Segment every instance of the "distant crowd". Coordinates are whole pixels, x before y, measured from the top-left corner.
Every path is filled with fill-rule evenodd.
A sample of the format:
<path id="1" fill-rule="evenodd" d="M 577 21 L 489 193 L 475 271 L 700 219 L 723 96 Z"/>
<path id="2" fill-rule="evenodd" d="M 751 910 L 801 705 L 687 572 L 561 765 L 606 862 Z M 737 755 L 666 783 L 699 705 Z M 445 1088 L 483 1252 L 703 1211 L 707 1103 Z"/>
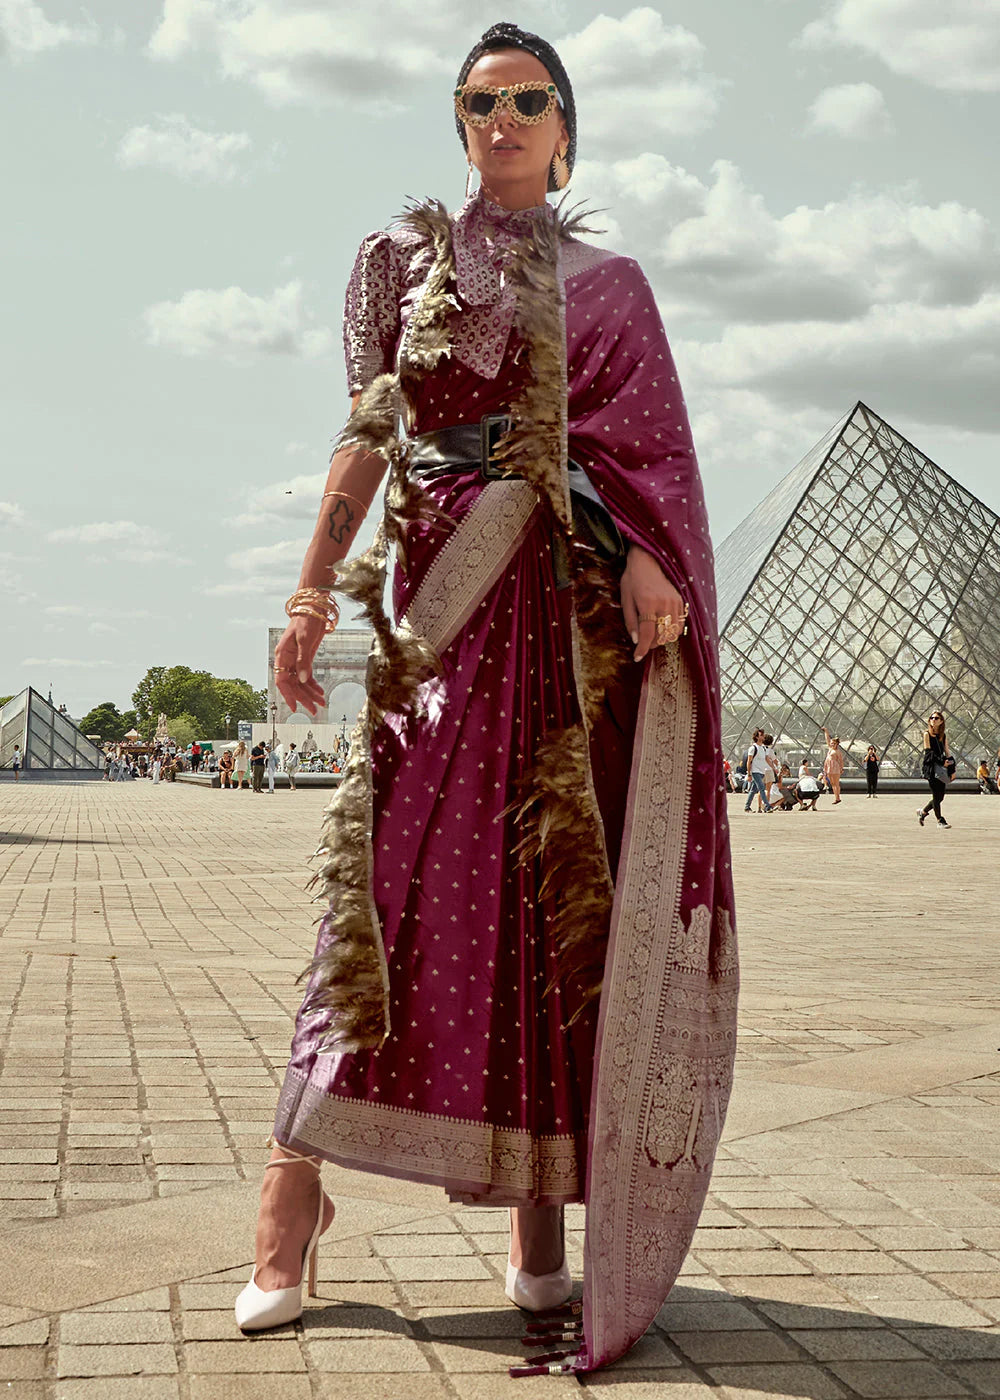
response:
<path id="1" fill-rule="evenodd" d="M 223 745 L 217 754 L 213 745 L 196 741 L 183 748 L 169 741 L 156 743 L 152 748 L 138 750 L 122 744 L 112 745 L 105 752 L 104 778 L 107 782 L 148 780 L 154 783 L 175 781 L 179 773 L 218 773 L 222 788 L 241 788 L 261 792 L 267 779 L 267 791 L 274 792 L 276 774 L 284 772 L 293 791 L 296 776 L 303 773 L 342 773 L 350 753 L 350 739 L 342 733 L 329 751 L 318 750 L 313 743 L 305 750 L 296 742 L 271 744 L 263 740 L 251 745 L 241 739 Z"/>

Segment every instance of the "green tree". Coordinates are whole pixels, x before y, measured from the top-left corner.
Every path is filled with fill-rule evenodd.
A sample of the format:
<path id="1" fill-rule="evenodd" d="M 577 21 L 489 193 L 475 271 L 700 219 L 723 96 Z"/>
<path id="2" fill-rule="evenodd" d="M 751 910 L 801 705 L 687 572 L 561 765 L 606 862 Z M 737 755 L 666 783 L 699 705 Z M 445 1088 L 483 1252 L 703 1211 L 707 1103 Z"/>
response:
<path id="1" fill-rule="evenodd" d="M 158 715 L 151 707 L 151 694 L 153 688 L 165 674 L 166 668 L 162 666 L 154 666 L 149 669 L 132 694 L 131 699 L 135 707 L 136 719 L 135 726 L 146 740 L 150 739 L 154 736 Z"/>
<path id="2" fill-rule="evenodd" d="M 159 713 L 165 713 L 171 723 L 177 716 L 188 715 L 198 721 L 198 737 L 213 738 L 225 734 L 225 713 L 230 713 L 232 732 L 239 719 L 262 722 L 267 718 L 267 691 L 256 690 L 243 678 L 217 678 L 207 671 L 181 666 L 151 667 L 132 695 L 136 716 L 135 725 L 147 739 L 154 735 Z"/>
<path id="3" fill-rule="evenodd" d="M 215 734 L 222 735 L 225 731 L 225 713 L 229 713 L 231 717 L 231 732 L 235 733 L 236 722 L 240 719 L 263 723 L 267 718 L 267 691 L 255 690 L 247 681 L 237 678 L 215 679 L 214 686 L 217 707 Z"/>
<path id="4" fill-rule="evenodd" d="M 123 715 L 119 713 L 114 702 L 109 700 L 101 703 L 93 708 L 80 722 L 80 730 L 85 734 L 98 734 L 104 742 L 121 740 L 130 726 Z"/>
<path id="5" fill-rule="evenodd" d="M 13 698 L 13 695 L 7 695 L 5 696 L 0 696 L 0 707 L 6 704 L 9 700 Z"/>
<path id="6" fill-rule="evenodd" d="M 194 739 L 206 737 L 200 720 L 192 714 L 183 713 L 169 719 L 169 731 L 171 739 L 181 748 L 186 748 Z"/>

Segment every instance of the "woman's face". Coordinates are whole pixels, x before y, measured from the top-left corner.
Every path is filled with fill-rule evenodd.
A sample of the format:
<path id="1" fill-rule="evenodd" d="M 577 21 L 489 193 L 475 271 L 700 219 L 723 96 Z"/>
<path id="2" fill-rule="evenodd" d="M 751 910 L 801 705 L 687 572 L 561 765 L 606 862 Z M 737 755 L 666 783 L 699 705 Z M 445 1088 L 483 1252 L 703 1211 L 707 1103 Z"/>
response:
<path id="1" fill-rule="evenodd" d="M 539 202 L 543 202 L 553 155 L 558 150 L 563 153 L 569 145 L 568 132 L 558 103 L 542 123 L 527 125 L 518 121 L 508 108 L 498 104 L 491 120 L 484 126 L 465 125 L 471 161 L 481 173 L 486 193 L 500 194 L 517 189 L 541 191 Z M 520 50 L 501 50 L 484 56 L 474 64 L 466 79 L 466 84 L 501 87 L 522 83 L 551 82 L 551 77 L 544 65 L 533 55 Z"/>
<path id="2" fill-rule="evenodd" d="M 929 727 L 932 732 L 936 732 L 943 728 L 944 722 L 943 716 L 936 714 L 930 717 L 929 722 Z"/>

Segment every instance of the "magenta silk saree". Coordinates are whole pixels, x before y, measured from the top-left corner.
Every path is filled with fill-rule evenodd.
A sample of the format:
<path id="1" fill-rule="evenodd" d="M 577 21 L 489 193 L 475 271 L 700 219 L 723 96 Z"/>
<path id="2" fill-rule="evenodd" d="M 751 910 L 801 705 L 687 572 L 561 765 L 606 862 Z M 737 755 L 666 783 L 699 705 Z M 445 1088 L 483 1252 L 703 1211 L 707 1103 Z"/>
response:
<path id="1" fill-rule="evenodd" d="M 581 1346 L 554 1365 L 588 1372 L 619 1358 L 650 1326 L 685 1257 L 704 1199 L 731 1089 L 738 965 L 722 769 L 712 550 L 686 411 L 653 295 L 637 263 L 581 241 L 553 210 L 506 213 L 476 195 L 452 220 L 425 212 L 364 242 L 350 285 L 345 325 L 351 390 L 368 389 L 347 431 L 390 459 L 386 535 L 397 549 L 391 630 L 379 615 L 377 566 L 351 575 L 376 629 L 367 711 L 358 723 L 349 774 L 331 805 L 322 848 L 328 912 L 323 919 L 274 1124 L 279 1141 L 351 1167 L 443 1185 L 455 1200 L 499 1204 L 587 1202 Z M 565 582 L 556 554 L 574 549 L 566 509 L 568 460 L 583 468 L 624 538 L 651 552 L 690 607 L 688 635 L 637 664 L 629 662 L 614 577 L 602 592 Z M 428 483 L 420 509 L 407 483 L 407 446 L 385 425 L 399 408 L 410 437 L 514 409 L 513 478 L 485 482 L 477 466 Z"/>

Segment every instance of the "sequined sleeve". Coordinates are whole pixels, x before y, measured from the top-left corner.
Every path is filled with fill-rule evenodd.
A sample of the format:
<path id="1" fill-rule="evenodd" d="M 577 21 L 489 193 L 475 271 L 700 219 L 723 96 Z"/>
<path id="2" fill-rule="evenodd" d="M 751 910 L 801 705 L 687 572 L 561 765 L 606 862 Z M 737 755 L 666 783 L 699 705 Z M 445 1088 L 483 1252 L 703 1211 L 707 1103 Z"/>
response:
<path id="1" fill-rule="evenodd" d="M 400 291 L 396 252 L 391 236 L 383 231 L 367 235 L 362 243 L 348 285 L 345 304 L 344 339 L 349 394 L 365 389 L 376 377 L 392 368 L 400 321 Z"/>

